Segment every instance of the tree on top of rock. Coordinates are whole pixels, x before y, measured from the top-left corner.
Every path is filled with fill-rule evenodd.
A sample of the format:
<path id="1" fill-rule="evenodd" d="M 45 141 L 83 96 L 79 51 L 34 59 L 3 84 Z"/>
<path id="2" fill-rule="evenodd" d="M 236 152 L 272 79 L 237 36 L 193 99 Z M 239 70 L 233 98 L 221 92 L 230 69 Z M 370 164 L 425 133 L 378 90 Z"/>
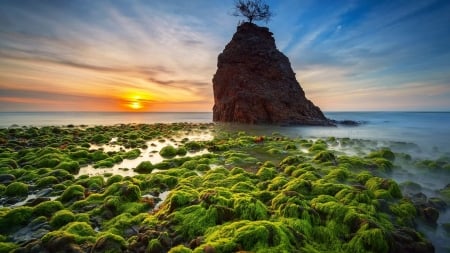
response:
<path id="1" fill-rule="evenodd" d="M 233 14 L 231 15 L 236 16 L 242 16 L 247 18 L 248 22 L 252 23 L 254 21 L 265 21 L 266 23 L 269 21 L 273 14 L 270 10 L 268 5 L 262 1 L 260 0 L 236 0 L 235 3 L 235 10 Z"/>

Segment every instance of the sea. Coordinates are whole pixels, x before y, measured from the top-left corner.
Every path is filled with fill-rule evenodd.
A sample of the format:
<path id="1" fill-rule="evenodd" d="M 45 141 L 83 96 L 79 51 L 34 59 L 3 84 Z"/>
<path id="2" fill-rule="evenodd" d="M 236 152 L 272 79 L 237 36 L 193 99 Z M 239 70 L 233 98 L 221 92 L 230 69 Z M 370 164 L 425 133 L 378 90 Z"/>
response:
<path id="1" fill-rule="evenodd" d="M 450 112 L 325 112 L 326 117 L 335 120 L 352 120 L 362 123 L 357 126 L 342 126 L 332 127 L 310 126 L 296 126 L 256 125 L 222 124 L 226 128 L 249 132 L 249 133 L 265 135 L 275 132 L 291 137 L 328 137 L 347 138 L 371 140 L 415 143 L 427 151 L 432 152 L 436 150 L 450 152 Z M 196 123 L 212 123 L 212 112 L 0 112 L 0 128 L 31 126 L 49 126 L 86 125 L 90 126 L 97 125 L 112 125 L 126 123 L 146 124 L 159 123 L 189 122 Z"/>
<path id="2" fill-rule="evenodd" d="M 333 137 L 363 140 L 370 144 L 368 148 L 373 149 L 387 146 L 395 152 L 405 152 L 417 159 L 437 159 L 441 157 L 450 157 L 450 112 L 324 112 L 327 118 L 340 121 L 349 120 L 360 122 L 358 126 L 351 126 L 339 125 L 335 127 L 311 126 L 287 126 L 267 125 L 217 124 L 218 129 L 229 131 L 243 131 L 255 135 L 268 135 L 279 134 L 290 137 L 312 139 Z M 0 112 L 0 128 L 14 128 L 28 126 L 42 127 L 47 126 L 83 126 L 126 124 L 142 124 L 183 122 L 200 123 L 212 123 L 212 112 L 194 112 L 190 113 L 182 112 L 141 112 L 137 113 L 119 112 Z M 439 196 L 436 193 L 450 183 L 450 176 L 448 172 L 438 173 L 429 173 L 406 166 L 403 170 L 395 170 L 390 176 L 399 183 L 407 181 L 412 181 L 420 183 L 423 192 L 429 197 Z M 437 252 L 447 252 L 450 247 L 449 234 L 443 228 L 443 224 L 450 223 L 450 207 L 441 212 L 436 226 L 430 226 L 426 224 L 418 224 L 418 228 L 427 238 L 431 240 Z"/>

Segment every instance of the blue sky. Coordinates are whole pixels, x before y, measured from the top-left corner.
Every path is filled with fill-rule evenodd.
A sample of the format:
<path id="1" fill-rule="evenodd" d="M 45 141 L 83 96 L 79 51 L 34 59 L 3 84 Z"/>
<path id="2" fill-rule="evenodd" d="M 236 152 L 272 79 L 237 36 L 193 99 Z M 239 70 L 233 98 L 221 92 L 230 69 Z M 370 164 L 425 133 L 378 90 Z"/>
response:
<path id="1" fill-rule="evenodd" d="M 0 4 L 0 111 L 66 110 L 97 111 L 142 110 L 147 111 L 211 111 L 213 103 L 212 78 L 216 70 L 217 58 L 236 30 L 239 19 L 230 15 L 233 11 L 233 1 L 179 0 L 160 1 L 124 0 L 66 0 L 3 0 Z M 281 1 L 267 1 L 275 15 L 269 24 L 257 23 L 270 28 L 274 35 L 278 49 L 288 56 L 299 81 L 308 98 L 325 111 L 404 110 L 450 110 L 450 1 L 443 0 L 411 1 L 368 1 L 285 0 Z"/>

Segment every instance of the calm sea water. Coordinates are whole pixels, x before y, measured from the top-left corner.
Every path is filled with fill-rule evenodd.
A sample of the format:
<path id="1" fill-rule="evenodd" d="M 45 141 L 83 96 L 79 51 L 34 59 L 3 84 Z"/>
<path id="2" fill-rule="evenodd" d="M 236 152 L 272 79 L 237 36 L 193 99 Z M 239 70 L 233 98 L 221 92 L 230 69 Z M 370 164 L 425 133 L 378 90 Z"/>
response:
<path id="1" fill-rule="evenodd" d="M 340 121 L 345 119 L 365 122 L 361 125 L 356 127 L 341 126 L 335 127 L 303 127 L 299 126 L 293 127 L 236 125 L 226 125 L 223 127 L 235 130 L 243 130 L 255 134 L 270 134 L 275 132 L 294 137 L 327 137 L 331 136 L 386 141 L 411 142 L 430 150 L 450 151 L 450 112 L 327 112 L 326 117 Z M 76 125 L 111 125 L 123 123 L 147 123 L 200 122 L 205 123 L 212 122 L 212 113 L 201 112 L 191 113 L 137 113 L 115 112 L 20 112 L 16 113 L 8 112 L 0 112 L 0 127 L 5 128 L 13 126 L 62 126 L 71 124 Z"/>

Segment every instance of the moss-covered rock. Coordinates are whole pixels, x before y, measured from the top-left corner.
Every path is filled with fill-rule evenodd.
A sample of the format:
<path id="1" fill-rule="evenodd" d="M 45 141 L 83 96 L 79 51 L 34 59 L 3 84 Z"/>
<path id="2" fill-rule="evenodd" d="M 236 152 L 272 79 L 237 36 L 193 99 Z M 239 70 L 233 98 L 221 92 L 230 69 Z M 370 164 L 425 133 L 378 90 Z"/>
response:
<path id="1" fill-rule="evenodd" d="M 134 170 L 139 173 L 145 173 L 143 174 L 151 173 L 154 167 L 150 161 L 144 161 L 140 163 Z"/>
<path id="2" fill-rule="evenodd" d="M 84 198 L 85 196 L 85 189 L 83 186 L 79 185 L 72 185 L 68 187 L 67 187 L 60 197 L 61 201 L 64 203 L 72 201 L 76 201 Z"/>
<path id="3" fill-rule="evenodd" d="M 4 195 L 11 197 L 22 196 L 27 196 L 28 194 L 29 188 L 27 184 L 20 182 L 13 182 L 7 186 L 4 192 Z"/>
<path id="4" fill-rule="evenodd" d="M 57 201 L 47 201 L 43 202 L 34 207 L 33 214 L 36 216 L 42 216 L 51 217 L 53 214 L 54 213 L 60 210 L 64 209 L 64 207 L 61 202 Z"/>
<path id="5" fill-rule="evenodd" d="M 159 153 L 162 157 L 167 158 L 171 158 L 176 156 L 177 154 L 177 149 L 174 147 L 170 145 L 169 145 L 162 148 Z"/>
<path id="6" fill-rule="evenodd" d="M 75 221 L 76 218 L 74 214 L 69 210 L 60 210 L 55 213 L 50 220 L 50 224 L 53 228 L 57 229 L 71 222 Z"/>

